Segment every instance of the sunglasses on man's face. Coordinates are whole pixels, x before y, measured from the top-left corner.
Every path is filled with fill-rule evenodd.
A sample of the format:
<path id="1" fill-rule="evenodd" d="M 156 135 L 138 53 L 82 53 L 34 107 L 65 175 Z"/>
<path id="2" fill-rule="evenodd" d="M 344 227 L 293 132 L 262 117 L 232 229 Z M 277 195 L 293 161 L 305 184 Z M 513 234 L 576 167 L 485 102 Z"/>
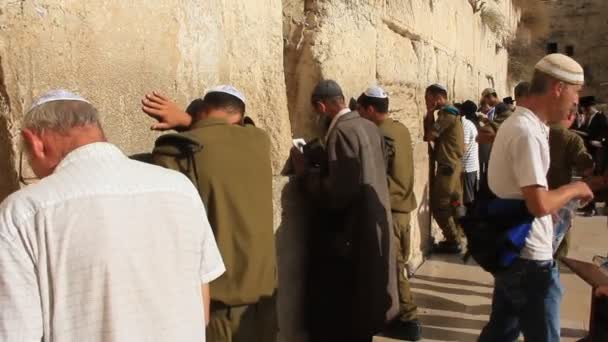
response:
<path id="1" fill-rule="evenodd" d="M 39 181 L 39 178 L 35 177 L 36 176 L 32 177 L 24 176 L 24 153 L 25 152 L 21 151 L 19 159 L 19 181 L 24 185 L 30 185 Z"/>

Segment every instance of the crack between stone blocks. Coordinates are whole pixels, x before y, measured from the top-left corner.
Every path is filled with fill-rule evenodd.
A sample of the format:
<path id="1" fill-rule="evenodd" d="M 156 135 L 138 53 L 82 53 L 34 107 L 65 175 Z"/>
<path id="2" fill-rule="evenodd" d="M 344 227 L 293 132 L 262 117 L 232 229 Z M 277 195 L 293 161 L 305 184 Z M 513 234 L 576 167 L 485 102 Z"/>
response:
<path id="1" fill-rule="evenodd" d="M 422 37 L 403 25 L 392 19 L 388 18 L 382 18 L 383 23 L 392 31 L 405 38 L 409 39 L 413 41 L 422 41 Z"/>

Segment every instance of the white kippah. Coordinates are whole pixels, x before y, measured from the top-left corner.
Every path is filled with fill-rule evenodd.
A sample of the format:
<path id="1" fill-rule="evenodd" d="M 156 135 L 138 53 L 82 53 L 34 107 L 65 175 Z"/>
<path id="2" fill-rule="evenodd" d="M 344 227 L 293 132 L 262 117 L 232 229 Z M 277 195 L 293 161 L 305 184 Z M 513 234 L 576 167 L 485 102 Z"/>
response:
<path id="1" fill-rule="evenodd" d="M 88 103 L 91 103 L 79 95 L 63 89 L 59 89 L 57 90 L 52 90 L 44 94 L 36 99 L 28 111 L 30 111 L 35 108 L 44 104 L 51 102 L 64 100 L 77 101 Z"/>
<path id="2" fill-rule="evenodd" d="M 207 94 L 215 92 L 225 93 L 233 96 L 236 97 L 244 103 L 246 103 L 246 101 L 245 97 L 239 90 L 234 87 L 230 85 L 219 85 L 213 87 L 208 90 L 205 94 Z"/>
<path id="3" fill-rule="evenodd" d="M 581 65 L 572 58 L 562 54 L 555 53 L 546 56 L 536 64 L 535 69 L 566 83 L 576 85 L 584 85 L 584 71 Z"/>
<path id="4" fill-rule="evenodd" d="M 373 86 L 369 88 L 363 93 L 368 97 L 383 99 L 388 98 L 388 96 L 386 92 L 381 88 L 377 86 Z"/>

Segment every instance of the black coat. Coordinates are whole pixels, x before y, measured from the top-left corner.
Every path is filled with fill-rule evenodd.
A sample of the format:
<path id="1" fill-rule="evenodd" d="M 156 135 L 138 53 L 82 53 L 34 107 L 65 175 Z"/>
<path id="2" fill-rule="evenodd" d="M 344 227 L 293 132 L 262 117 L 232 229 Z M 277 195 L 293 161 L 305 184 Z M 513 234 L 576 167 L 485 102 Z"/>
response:
<path id="1" fill-rule="evenodd" d="M 605 144 L 608 137 L 608 120 L 603 112 L 598 112 L 586 126 L 584 126 L 584 130 L 588 135 L 585 139 L 585 143 L 590 154 L 596 158 L 597 156 L 598 148 L 591 145 L 591 141 L 599 141 Z"/>
<path id="2" fill-rule="evenodd" d="M 328 163 L 320 181 L 314 173 L 308 174 L 306 178 L 310 195 L 319 208 L 319 221 L 311 230 L 313 248 L 311 252 L 310 291 L 310 302 L 314 309 L 314 315 L 311 319 L 312 335 L 322 332 L 322 336 L 314 336 L 315 340 L 349 341 L 370 340 L 373 335 L 381 331 L 386 323 L 398 314 L 396 243 L 392 225 L 383 137 L 378 127 L 354 111 L 339 118 L 335 126 L 328 136 L 326 147 Z"/>
<path id="3" fill-rule="evenodd" d="M 585 131 L 589 136 L 589 140 L 594 140 L 601 141 L 605 140 L 608 136 L 608 121 L 606 117 L 603 112 L 598 112 L 592 119 L 590 123 L 585 127 Z"/>

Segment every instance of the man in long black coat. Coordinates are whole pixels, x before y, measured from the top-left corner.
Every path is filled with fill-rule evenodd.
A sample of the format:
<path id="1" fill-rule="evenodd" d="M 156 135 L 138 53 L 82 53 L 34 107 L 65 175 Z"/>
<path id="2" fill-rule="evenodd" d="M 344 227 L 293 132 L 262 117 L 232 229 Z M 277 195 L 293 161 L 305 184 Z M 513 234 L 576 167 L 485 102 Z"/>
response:
<path id="1" fill-rule="evenodd" d="M 304 167 L 307 162 L 299 152 L 294 150 L 292 157 L 296 171 L 307 195 L 317 207 L 318 224 L 311 227 L 312 243 L 309 278 L 310 330 L 312 342 L 371 342 L 373 336 L 382 331 L 390 320 L 394 319 L 398 312 L 397 273 L 395 246 L 396 241 L 392 230 L 383 137 L 376 125 L 348 109 L 341 89 L 335 81 L 321 81 L 313 92 L 312 103 L 317 112 L 331 121 L 324 139 L 326 159 L 313 164 L 319 167 Z"/>

